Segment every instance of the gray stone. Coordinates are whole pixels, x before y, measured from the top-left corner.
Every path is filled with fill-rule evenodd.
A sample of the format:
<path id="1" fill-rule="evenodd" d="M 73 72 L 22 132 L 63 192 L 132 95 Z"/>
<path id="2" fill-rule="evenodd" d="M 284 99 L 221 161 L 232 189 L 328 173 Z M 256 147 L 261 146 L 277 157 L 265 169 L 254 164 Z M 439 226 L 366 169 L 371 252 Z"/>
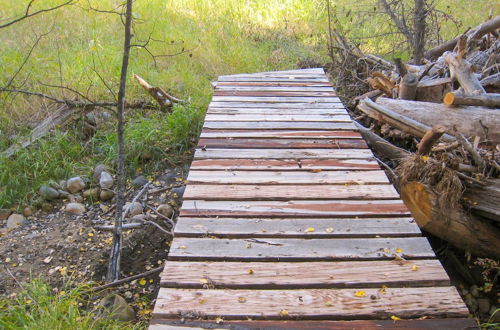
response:
<path id="1" fill-rule="evenodd" d="M 8 218 L 12 213 L 12 211 L 8 209 L 0 209 L 0 220 L 7 220 Z"/>
<path id="2" fill-rule="evenodd" d="M 131 222 L 136 223 L 141 223 L 146 220 L 147 220 L 147 216 L 143 214 L 138 214 L 140 215 L 136 215 L 131 218 Z"/>
<path id="3" fill-rule="evenodd" d="M 118 320 L 124 322 L 129 322 L 135 320 L 135 313 L 133 307 L 129 306 L 124 298 L 119 295 L 112 294 L 105 297 L 99 302 L 98 307 L 100 311 L 100 317 L 109 319 Z"/>
<path id="4" fill-rule="evenodd" d="M 68 192 L 64 190 L 58 190 L 59 194 L 59 198 L 61 199 L 65 199 L 66 197 L 66 200 L 69 196 L 70 195 L 69 192 Z"/>
<path id="5" fill-rule="evenodd" d="M 83 193 L 83 197 L 86 199 L 90 199 L 94 201 L 98 200 L 100 193 L 100 189 L 98 188 L 90 188 L 92 189 L 85 190 Z"/>
<path id="6" fill-rule="evenodd" d="M 59 198 L 60 195 L 58 191 L 55 189 L 47 185 L 42 185 L 39 190 L 39 195 L 46 200 L 53 200 Z"/>
<path id="7" fill-rule="evenodd" d="M 147 178 L 143 175 L 138 175 L 132 182 L 132 183 L 135 187 L 139 187 L 138 188 L 143 186 L 148 182 Z"/>
<path id="8" fill-rule="evenodd" d="M 185 191 L 186 187 L 187 186 L 181 186 L 179 187 L 175 187 L 171 189 L 171 193 L 172 197 L 177 198 L 182 198 L 183 195 Z"/>
<path id="9" fill-rule="evenodd" d="M 33 215 L 33 209 L 32 211 L 31 207 L 25 207 L 23 210 L 23 214 L 25 217 L 29 217 Z"/>
<path id="10" fill-rule="evenodd" d="M 102 171 L 100 176 L 99 183 L 99 184 L 102 189 L 110 189 L 112 188 L 114 183 L 113 178 L 108 172 L 104 171 Z"/>
<path id="11" fill-rule="evenodd" d="M 128 207 L 129 209 L 128 216 L 131 217 L 138 215 L 143 213 L 143 208 L 141 203 L 137 202 L 132 202 L 134 203 L 126 203 L 125 207 L 125 211 Z"/>
<path id="12" fill-rule="evenodd" d="M 106 201 L 110 200 L 114 197 L 115 193 L 111 190 L 101 190 L 100 194 L 100 198 L 102 201 Z"/>
<path id="13" fill-rule="evenodd" d="M 470 292 L 472 296 L 477 298 L 479 295 L 479 289 L 477 285 L 472 285 L 470 288 Z"/>
<path id="14" fill-rule="evenodd" d="M 162 204 L 158 206 L 157 211 L 159 213 L 168 218 L 171 218 L 174 212 L 174 210 L 172 206 L 168 204 Z"/>
<path id="15" fill-rule="evenodd" d="M 469 308 L 471 312 L 476 312 L 478 308 L 478 304 L 476 299 L 475 299 L 470 295 L 469 295 L 465 298 L 465 302 L 468 307 Z"/>
<path id="16" fill-rule="evenodd" d="M 159 177 L 159 180 L 163 181 L 168 184 L 172 184 L 176 182 L 177 173 L 173 172 L 169 172 Z"/>
<path id="17" fill-rule="evenodd" d="M 488 314 L 491 306 L 489 299 L 485 298 L 479 298 L 478 300 L 477 298 L 478 310 L 480 314 Z"/>
<path id="18" fill-rule="evenodd" d="M 489 321 L 492 323 L 500 323 L 500 310 L 497 306 L 493 305 L 492 305 L 489 312 L 491 320 Z"/>
<path id="19" fill-rule="evenodd" d="M 26 218 L 23 215 L 19 214 L 12 214 L 8 217 L 6 227 L 8 229 L 12 229 L 19 226 L 26 224 L 27 222 Z"/>
<path id="20" fill-rule="evenodd" d="M 58 184 L 59 184 L 60 188 L 60 189 L 65 190 L 67 189 L 67 181 L 65 180 L 60 180 Z"/>
<path id="21" fill-rule="evenodd" d="M 66 206 L 64 211 L 67 213 L 72 214 L 77 214 L 75 215 L 83 214 L 86 210 L 85 206 L 83 204 L 79 203 L 68 203 Z"/>
<path id="22" fill-rule="evenodd" d="M 107 166 L 103 164 L 100 164 L 96 166 L 94 170 L 93 177 L 96 182 L 99 182 L 101 174 L 104 171 L 108 171 L 108 170 Z"/>
<path id="23" fill-rule="evenodd" d="M 84 189 L 86 185 L 82 178 L 78 177 L 73 177 L 67 181 L 67 189 L 70 193 L 74 194 L 79 192 Z"/>

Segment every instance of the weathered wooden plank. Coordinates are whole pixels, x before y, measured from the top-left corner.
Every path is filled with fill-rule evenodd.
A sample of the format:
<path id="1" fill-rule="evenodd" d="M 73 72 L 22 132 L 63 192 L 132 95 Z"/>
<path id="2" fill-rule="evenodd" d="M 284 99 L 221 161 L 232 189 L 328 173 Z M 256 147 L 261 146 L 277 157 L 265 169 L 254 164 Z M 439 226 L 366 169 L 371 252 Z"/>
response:
<path id="1" fill-rule="evenodd" d="M 314 170 L 310 171 L 289 171 L 285 172 L 273 171 L 209 171 L 191 170 L 188 176 L 187 180 L 189 184 L 198 183 L 223 184 L 250 184 L 248 185 L 263 184 L 285 185 L 304 184 L 322 186 L 322 184 L 363 185 L 362 189 L 368 193 L 370 189 L 369 184 L 390 184 L 384 171 L 318 171 Z M 332 187 L 333 192 L 339 187 Z M 284 191 L 291 188 L 284 187 Z M 306 187 L 301 189 L 308 189 Z"/>
<path id="2" fill-rule="evenodd" d="M 354 329 L 369 330 L 392 329 L 433 329 L 446 330 L 469 329 L 478 329 L 476 319 L 468 318 L 420 319 L 405 319 L 396 321 L 390 320 L 352 320 L 348 321 L 294 320 L 277 320 L 273 321 L 251 320 L 225 320 L 222 325 L 230 329 L 275 329 L 300 330 L 304 329 L 327 330 L 335 329 L 338 330 L 350 330 Z M 153 318 L 150 322 L 149 330 L 182 329 L 215 329 L 223 327 L 217 320 L 207 320 L 165 319 L 161 319 Z"/>
<path id="3" fill-rule="evenodd" d="M 309 69 L 286 70 L 280 71 L 272 71 L 253 73 L 241 73 L 230 75 L 223 75 L 218 77 L 243 77 L 266 76 L 276 77 L 287 76 L 314 76 L 325 77 L 324 70 L 321 68 L 311 68 Z"/>
<path id="4" fill-rule="evenodd" d="M 257 129 L 268 130 L 355 130 L 355 126 L 350 122 L 303 122 L 293 121 L 295 122 L 288 121 L 282 122 L 278 121 L 270 122 L 235 122 L 213 121 L 208 121 L 204 123 L 204 128 L 211 129 L 246 129 L 253 130 Z"/>
<path id="5" fill-rule="evenodd" d="M 330 103 L 341 102 L 338 97 L 298 97 L 272 96 L 268 97 L 264 96 L 263 97 L 253 96 L 213 96 L 213 102 L 234 102 L 269 103 Z"/>
<path id="6" fill-rule="evenodd" d="M 255 90 L 251 91 L 231 90 L 227 91 L 221 90 L 215 90 L 213 96 L 239 96 L 246 97 L 244 96 L 255 97 L 308 97 L 336 97 L 336 94 L 332 91 L 259 91 Z"/>
<path id="7" fill-rule="evenodd" d="M 334 93 L 333 87 L 329 86 L 246 86 L 224 85 L 218 85 L 214 91 L 267 91 L 290 92 L 330 92 Z"/>
<path id="8" fill-rule="evenodd" d="M 257 217 L 252 219 L 240 218 L 224 218 L 220 219 L 208 218 L 179 218 L 175 228 L 175 237 L 194 237 L 211 236 L 227 238 L 335 238 L 386 237 L 408 237 L 421 236 L 420 229 L 412 218 L 387 218 L 365 219 L 266 219 Z"/>
<path id="9" fill-rule="evenodd" d="M 317 148 L 322 149 L 328 148 L 337 149 L 367 149 L 368 147 L 364 141 L 360 139 L 282 139 L 274 138 L 276 139 L 266 138 L 262 139 L 256 138 L 201 138 L 198 142 L 198 147 L 213 148 L 271 148 L 280 149 L 284 148 L 293 149 L 313 149 Z"/>
<path id="10" fill-rule="evenodd" d="M 348 115 L 347 111 L 341 107 L 334 109 L 330 108 L 326 109 L 290 109 L 268 108 L 215 108 L 209 107 L 206 114 L 238 114 L 251 115 L 253 114 L 258 115 L 262 114 L 271 115 Z"/>
<path id="11" fill-rule="evenodd" d="M 206 184 L 189 184 L 186 188 L 183 198 L 186 200 L 192 199 L 213 200 L 296 200 L 325 200 L 346 199 L 359 200 L 382 199 L 398 199 L 399 195 L 391 184 L 365 185 L 330 185 L 326 184 L 316 185 L 288 185 L 280 180 L 278 185 L 255 185 L 257 182 L 246 185 Z M 212 179 L 206 179 L 207 182 Z"/>
<path id="12" fill-rule="evenodd" d="M 349 115 L 312 115 L 304 114 L 300 115 L 272 114 L 207 114 L 205 118 L 205 122 L 216 121 L 229 121 L 252 122 L 284 122 L 286 121 L 293 122 L 351 122 L 352 120 Z"/>
<path id="13" fill-rule="evenodd" d="M 257 239 L 181 238 L 174 239 L 169 252 L 169 260 L 218 261 L 229 261 L 233 260 L 244 261 L 293 261 L 360 260 L 392 260 L 397 255 L 405 259 L 416 259 L 435 258 L 434 253 L 426 238 L 420 237 L 407 237 L 403 238 L 349 238 L 327 239 L 279 239 L 275 238 Z M 396 250 L 402 252 L 397 254 Z"/>
<path id="14" fill-rule="evenodd" d="M 286 202 L 276 201 L 201 201 L 185 200 L 179 215 L 184 216 L 189 216 L 210 217 L 214 216 L 227 217 L 293 217 L 310 218 L 319 217 L 323 218 L 336 217 L 357 217 L 389 216 L 391 217 L 410 216 L 410 213 L 402 201 L 398 200 L 353 201 L 349 200 L 333 201 L 301 201 L 299 200 Z"/>
<path id="15" fill-rule="evenodd" d="M 414 287 L 445 286 L 450 285 L 449 278 L 438 260 L 414 260 L 408 263 L 404 263 L 393 261 L 359 261 L 337 262 L 281 262 L 277 263 L 261 262 L 188 262 L 170 261 L 166 264 L 160 280 L 163 287 L 189 288 L 202 288 L 207 282 L 215 288 L 238 289 L 300 289 L 307 288 L 314 289 L 325 288 L 329 289 L 338 288 L 380 288 L 385 285 L 387 288 L 409 286 Z M 207 281 L 199 281 L 206 278 Z"/>
<path id="16" fill-rule="evenodd" d="M 237 86 L 244 87 L 242 86 L 261 87 L 327 87 L 332 88 L 331 83 L 327 82 L 318 82 L 314 81 L 306 82 L 295 82 L 292 80 L 288 81 L 282 82 L 232 82 L 231 81 L 223 82 L 220 81 L 216 83 L 217 89 L 218 87 L 233 86 Z"/>
<path id="17" fill-rule="evenodd" d="M 313 169 L 332 170 L 380 170 L 378 163 L 374 160 L 358 160 L 354 159 L 336 160 L 306 159 L 300 161 L 291 159 L 276 160 L 270 159 L 204 159 L 202 160 L 194 160 L 191 165 L 191 170 L 272 170 L 270 171 L 278 170 L 282 171 L 295 170 L 309 170 Z"/>
<path id="18" fill-rule="evenodd" d="M 274 82 L 272 83 L 281 82 L 290 82 L 288 81 L 308 83 L 313 82 L 318 82 L 329 83 L 329 80 L 327 78 L 317 77 L 306 77 L 308 76 L 302 77 L 234 77 L 228 76 L 230 77 L 220 77 L 219 80 L 221 82 Z"/>
<path id="19" fill-rule="evenodd" d="M 227 130 L 203 129 L 200 137 L 203 138 L 283 138 L 292 139 L 290 138 L 299 139 L 321 139 L 352 138 L 361 139 L 359 132 L 353 131 L 305 131 L 307 130 L 300 131 L 282 130 L 284 131 L 248 130 Z"/>
<path id="20" fill-rule="evenodd" d="M 157 317 L 181 317 L 179 310 L 189 311 L 193 315 L 202 315 L 206 318 L 241 319 L 339 319 L 388 318 L 394 315 L 403 318 L 417 318 L 423 315 L 433 317 L 465 317 L 469 314 L 457 291 L 454 287 L 424 287 L 420 288 L 390 288 L 382 295 L 378 289 L 366 289 L 364 297 L 355 297 L 356 289 L 315 289 L 293 290 L 208 290 L 161 288 L 158 297 L 153 315 Z"/>
<path id="21" fill-rule="evenodd" d="M 216 108 L 243 108 L 241 109 L 250 108 L 261 108 L 294 109 L 320 109 L 331 108 L 333 109 L 338 108 L 343 109 L 344 105 L 340 101 L 327 103 L 309 102 L 300 102 L 294 103 L 288 102 L 274 103 L 264 102 L 260 103 L 246 102 L 220 102 L 212 101 L 210 104 L 211 107 Z"/>
<path id="22" fill-rule="evenodd" d="M 292 158 L 299 159 L 373 159 L 373 155 L 370 149 L 217 149 L 216 148 L 203 150 L 199 149 L 195 151 L 194 159 L 224 159 L 234 158 L 257 159 L 288 159 Z"/>

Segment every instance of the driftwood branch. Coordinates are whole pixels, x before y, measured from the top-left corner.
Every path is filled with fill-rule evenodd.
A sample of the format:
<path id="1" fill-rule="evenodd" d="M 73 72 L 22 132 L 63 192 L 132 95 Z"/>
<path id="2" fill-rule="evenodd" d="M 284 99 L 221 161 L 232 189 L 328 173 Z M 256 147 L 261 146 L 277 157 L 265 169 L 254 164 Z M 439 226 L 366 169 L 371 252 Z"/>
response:
<path id="1" fill-rule="evenodd" d="M 167 109 L 172 107 L 174 103 L 184 103 L 184 101 L 180 99 L 176 98 L 172 96 L 166 92 L 160 87 L 153 87 L 146 81 L 138 75 L 134 75 L 135 80 L 156 100 L 160 107 L 161 111 L 167 111 Z"/>
<path id="2" fill-rule="evenodd" d="M 151 276 L 162 272 L 164 266 L 160 266 L 160 267 L 155 268 L 145 272 L 128 277 L 112 282 L 107 284 L 92 288 L 93 293 L 94 292 L 99 291 L 112 287 L 122 284 L 130 282 L 134 280 Z"/>
<path id="3" fill-rule="evenodd" d="M 437 126 L 433 126 L 431 130 L 427 131 L 426 133 L 417 146 L 418 150 L 418 154 L 422 155 L 426 155 L 429 154 L 432 149 L 433 145 L 437 142 L 446 131 L 446 127 L 439 125 L 435 125 Z"/>

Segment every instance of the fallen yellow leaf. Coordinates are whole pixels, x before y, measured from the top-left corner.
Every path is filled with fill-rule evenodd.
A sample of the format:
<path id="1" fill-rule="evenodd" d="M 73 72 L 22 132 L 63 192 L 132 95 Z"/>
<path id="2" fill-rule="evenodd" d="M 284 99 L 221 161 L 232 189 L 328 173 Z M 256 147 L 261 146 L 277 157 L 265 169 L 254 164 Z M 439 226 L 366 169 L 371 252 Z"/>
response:
<path id="1" fill-rule="evenodd" d="M 143 286 L 146 284 L 146 281 L 143 277 L 140 281 L 139 279 L 139 283 L 142 287 Z"/>
<path id="2" fill-rule="evenodd" d="M 200 299 L 199 302 L 199 304 L 204 304 L 206 301 L 206 299 Z"/>
<path id="3" fill-rule="evenodd" d="M 398 317 L 393 315 L 389 317 L 391 318 L 391 319 L 395 321 L 397 321 L 402 320 Z"/>
<path id="4" fill-rule="evenodd" d="M 251 269 L 249 269 L 248 272 L 248 274 L 253 275 L 254 273 L 255 272 Z"/>
<path id="5" fill-rule="evenodd" d="M 396 253 L 402 253 L 403 251 L 401 248 L 397 248 L 396 251 Z"/>
<path id="6" fill-rule="evenodd" d="M 331 233 L 335 230 L 331 227 L 329 227 L 324 230 L 328 233 Z"/>
<path id="7" fill-rule="evenodd" d="M 383 285 L 382 286 L 379 290 L 379 293 L 386 293 L 387 286 Z"/>
<path id="8" fill-rule="evenodd" d="M 325 304 L 325 306 L 329 307 L 333 306 L 333 303 L 331 301 L 327 301 Z"/>
<path id="9" fill-rule="evenodd" d="M 417 271 L 418 270 L 418 266 L 416 265 L 412 265 L 411 269 L 413 270 L 411 271 Z"/>
<path id="10" fill-rule="evenodd" d="M 360 291 L 356 291 L 355 294 L 356 297 L 362 297 L 366 296 L 366 295 L 365 291 L 361 290 Z"/>
<path id="11" fill-rule="evenodd" d="M 238 302 L 242 303 L 246 302 L 246 298 L 244 297 L 239 297 L 238 300 Z"/>
<path id="12" fill-rule="evenodd" d="M 216 324 L 219 324 L 223 322 L 223 318 L 221 317 L 217 317 L 215 320 Z"/>
<path id="13" fill-rule="evenodd" d="M 310 227 L 306 229 L 306 232 L 314 232 L 315 230 L 315 228 L 311 227 Z"/>
<path id="14" fill-rule="evenodd" d="M 288 316 L 289 314 L 287 310 L 285 309 L 284 309 L 280 311 L 280 315 L 283 317 Z"/>
<path id="15" fill-rule="evenodd" d="M 208 284 L 208 280 L 204 278 L 202 278 L 198 281 L 203 284 Z"/>

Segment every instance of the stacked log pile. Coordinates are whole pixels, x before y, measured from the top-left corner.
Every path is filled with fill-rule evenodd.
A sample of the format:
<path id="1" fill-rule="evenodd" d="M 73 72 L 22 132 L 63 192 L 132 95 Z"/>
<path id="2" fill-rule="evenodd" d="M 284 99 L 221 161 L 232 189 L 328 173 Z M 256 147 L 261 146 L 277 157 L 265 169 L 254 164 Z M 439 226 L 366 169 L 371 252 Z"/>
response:
<path id="1" fill-rule="evenodd" d="M 395 175 L 402 197 L 411 210 L 421 228 L 461 249 L 483 257 L 500 259 L 500 15 L 456 38 L 426 52 L 426 59 L 423 65 L 404 63 L 397 59 L 392 63 L 383 60 L 377 61 L 377 68 L 366 77 L 361 77 L 371 86 L 371 90 L 356 98 L 356 118 L 365 126 L 359 125 L 360 130 L 379 156 L 396 165 Z M 402 150 L 376 134 L 382 135 L 391 141 L 403 138 L 410 142 Z M 373 59 L 373 55 L 363 55 Z"/>

